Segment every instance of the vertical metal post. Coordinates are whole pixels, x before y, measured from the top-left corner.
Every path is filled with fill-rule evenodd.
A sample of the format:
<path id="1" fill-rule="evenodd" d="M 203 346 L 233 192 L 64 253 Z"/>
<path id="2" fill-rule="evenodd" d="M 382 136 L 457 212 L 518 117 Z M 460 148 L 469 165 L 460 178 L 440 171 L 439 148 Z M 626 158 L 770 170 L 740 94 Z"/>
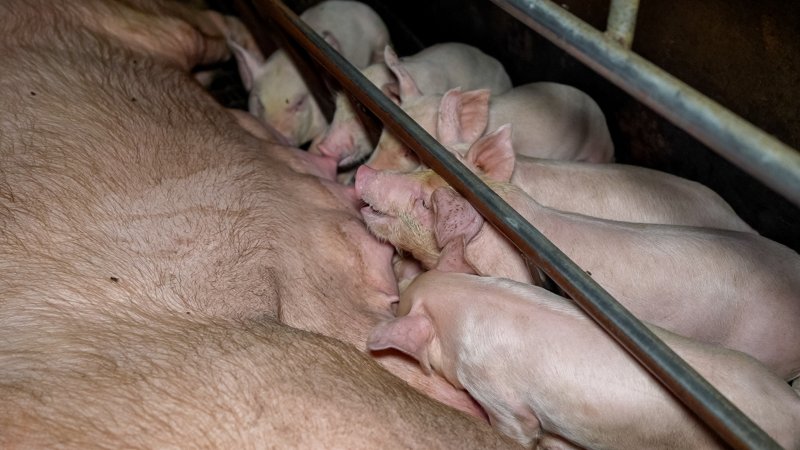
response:
<path id="1" fill-rule="evenodd" d="M 638 55 L 623 47 L 549 0 L 490 0 L 521 22 L 543 36 L 658 113 L 708 146 L 713 150 L 794 203 L 800 206 L 800 152 L 789 147 Z"/>
<path id="2" fill-rule="evenodd" d="M 631 48 L 635 30 L 639 4 L 639 0 L 611 0 L 610 5 L 606 29 L 606 35 L 626 48 Z"/>

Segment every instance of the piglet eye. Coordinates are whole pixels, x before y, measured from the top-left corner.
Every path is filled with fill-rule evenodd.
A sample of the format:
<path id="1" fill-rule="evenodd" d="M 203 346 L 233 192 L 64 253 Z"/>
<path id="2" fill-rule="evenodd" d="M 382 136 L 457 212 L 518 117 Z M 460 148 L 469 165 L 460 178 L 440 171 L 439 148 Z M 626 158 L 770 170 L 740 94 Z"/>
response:
<path id="1" fill-rule="evenodd" d="M 430 209 L 430 203 L 428 199 L 423 198 L 422 200 L 422 204 L 424 208 L 429 209 Z"/>
<path id="2" fill-rule="evenodd" d="M 308 98 L 308 94 L 304 94 L 294 99 L 290 106 L 290 108 L 294 109 L 298 109 L 302 107 L 306 102 Z"/>

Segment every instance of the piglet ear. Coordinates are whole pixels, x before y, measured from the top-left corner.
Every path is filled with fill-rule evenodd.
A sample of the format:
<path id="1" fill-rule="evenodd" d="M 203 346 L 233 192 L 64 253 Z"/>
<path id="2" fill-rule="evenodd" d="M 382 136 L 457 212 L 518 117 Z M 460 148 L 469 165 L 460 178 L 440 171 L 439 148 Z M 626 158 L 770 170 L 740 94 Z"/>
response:
<path id="1" fill-rule="evenodd" d="M 460 102 L 461 88 L 453 88 L 445 93 L 440 102 L 437 123 L 437 138 L 442 145 L 447 146 L 453 146 L 459 144 L 460 126 L 458 112 Z"/>
<path id="2" fill-rule="evenodd" d="M 485 136 L 476 141 L 470 148 L 466 158 L 468 163 L 476 167 L 492 180 L 507 182 L 510 181 L 514 168 L 515 162 L 515 156 L 512 145 L 511 136 L 511 124 L 505 124 L 492 133 Z"/>
<path id="3" fill-rule="evenodd" d="M 376 351 L 394 348 L 416 359 L 420 364 L 426 375 L 431 373 L 428 349 L 434 335 L 434 329 L 430 320 L 425 316 L 417 314 L 411 314 L 378 324 L 372 331 L 367 341 L 367 350 Z"/>
<path id="4" fill-rule="evenodd" d="M 440 103 L 437 127 L 437 133 L 439 141 L 446 146 L 461 144 L 472 145 L 484 132 L 488 123 L 490 90 L 484 89 L 462 92 L 458 87 L 445 93 Z"/>
<path id="5" fill-rule="evenodd" d="M 246 49 L 232 40 L 228 40 L 228 44 L 232 51 L 237 61 L 238 70 L 244 87 L 248 92 L 252 90 L 254 85 L 254 80 L 260 76 L 264 62 L 260 54 Z"/>
<path id="6" fill-rule="evenodd" d="M 341 48 L 339 42 L 336 38 L 331 32 L 327 30 L 323 30 L 320 34 L 326 42 L 338 52 L 341 53 Z"/>
<path id="7" fill-rule="evenodd" d="M 457 238 L 463 239 L 465 247 L 475 237 L 480 230 L 484 222 L 483 218 L 467 200 L 450 187 L 442 187 L 435 190 L 432 195 L 432 205 L 434 212 L 434 234 L 439 246 L 444 247 L 451 241 Z"/>
<path id="8" fill-rule="evenodd" d="M 387 45 L 384 51 L 384 57 L 386 64 L 398 80 L 399 90 L 401 103 L 410 99 L 421 96 L 422 94 L 411 75 L 399 59 L 397 55 L 391 47 Z"/>
<path id="9" fill-rule="evenodd" d="M 442 272 L 450 272 L 472 274 L 478 274 L 477 270 L 470 264 L 466 258 L 466 244 L 463 236 L 459 236 L 449 241 L 442 249 L 435 269 Z"/>
<path id="10" fill-rule="evenodd" d="M 395 65 L 399 63 L 399 57 L 390 45 L 386 45 L 384 48 L 384 61 L 387 66 L 391 64 Z"/>
<path id="11" fill-rule="evenodd" d="M 382 52 L 380 48 L 375 48 L 372 52 L 370 56 L 369 65 L 380 63 L 385 63 L 385 50 L 383 51 Z"/>
<path id="12" fill-rule="evenodd" d="M 381 88 L 381 91 L 388 97 L 396 104 L 399 105 L 401 100 L 400 97 L 400 88 L 398 82 L 392 82 L 384 84 Z"/>
<path id="13" fill-rule="evenodd" d="M 461 125 L 461 134 L 462 142 L 470 145 L 483 135 L 488 125 L 490 90 L 486 89 L 480 89 L 471 91 L 464 92 L 461 97 L 461 106 L 459 114 Z"/>

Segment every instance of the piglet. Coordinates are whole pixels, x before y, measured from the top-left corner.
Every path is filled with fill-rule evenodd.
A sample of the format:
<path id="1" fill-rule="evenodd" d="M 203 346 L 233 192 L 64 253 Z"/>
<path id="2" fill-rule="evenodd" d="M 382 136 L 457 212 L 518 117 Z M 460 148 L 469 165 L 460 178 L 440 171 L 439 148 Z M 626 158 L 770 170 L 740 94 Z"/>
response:
<path id="1" fill-rule="evenodd" d="M 571 448 L 575 445 L 587 448 L 648 449 L 699 449 L 722 447 L 722 443 L 644 369 L 571 302 L 543 289 L 507 280 L 431 270 L 417 277 L 401 295 L 396 318 L 373 328 L 367 344 L 370 350 L 395 348 L 417 359 L 424 370 L 441 374 L 454 385 L 469 392 L 485 409 L 493 426 L 528 447 L 551 448 Z M 800 449 L 800 399 L 788 385 L 747 355 L 685 338 L 654 326 L 648 328 L 785 448 Z"/>
<path id="2" fill-rule="evenodd" d="M 460 146 L 452 148 L 463 153 L 488 129 L 495 129 L 506 123 L 512 124 L 515 130 L 512 145 L 517 154 L 540 158 L 597 163 L 613 162 L 614 149 L 603 112 L 589 96 L 574 87 L 556 83 L 540 82 L 520 86 L 500 95 L 492 95 L 485 89 L 466 91 L 456 87 L 444 94 L 423 95 L 403 102 L 403 110 L 422 127 L 443 143 L 456 141 Z M 421 164 L 412 151 L 385 129 L 368 163 L 372 168 L 405 171 L 414 170 Z"/>
<path id="3" fill-rule="evenodd" d="M 787 380 L 800 374 L 800 329 L 796 325 L 800 315 L 800 256 L 784 246 L 756 234 L 694 227 L 617 222 L 564 212 L 542 206 L 518 187 L 507 183 L 491 182 L 489 186 L 620 301 L 642 319 L 695 339 L 719 344 L 753 355 Z M 467 201 L 429 171 L 401 174 L 374 171 L 363 165 L 357 172 L 355 192 L 368 204 L 360 210 L 370 231 L 378 237 L 411 254 L 426 268 L 435 267 L 443 249 L 454 239 L 463 241 L 466 262 L 480 275 L 504 277 L 528 283 L 536 276 L 517 250 L 494 227 L 483 224 L 483 219 Z"/>
<path id="4" fill-rule="evenodd" d="M 756 233 L 753 229 L 739 217 L 724 199 L 702 184 L 660 171 L 623 164 L 593 164 L 584 162 L 562 161 L 525 156 L 517 153 L 518 141 L 514 135 L 527 133 L 507 125 L 479 140 L 487 125 L 486 100 L 480 102 L 482 106 L 466 104 L 476 102 L 455 92 L 449 92 L 442 100 L 438 114 L 437 135 L 440 141 L 475 172 L 492 180 L 514 184 L 543 205 L 557 209 L 605 219 L 630 222 L 696 226 Z"/>
<path id="5" fill-rule="evenodd" d="M 444 43 L 429 47 L 414 55 L 400 59 L 389 46 L 385 51 L 385 63 L 367 68 L 363 72 L 368 79 L 401 106 L 423 95 L 441 93 L 458 86 L 468 89 L 485 88 L 496 94 L 511 90 L 511 81 L 501 63 L 494 58 L 471 46 L 459 43 Z M 341 92 L 336 98 L 336 110 L 331 125 L 317 147 L 321 153 L 338 158 L 341 167 L 360 160 L 372 151 L 373 147 L 351 104 Z"/>
<path id="6" fill-rule="evenodd" d="M 246 89 L 250 92 L 249 111 L 279 131 L 290 145 L 302 145 L 325 131 L 327 122 L 302 78 L 285 51 L 279 49 L 264 62 L 259 53 L 234 44 L 233 48 L 239 64 L 239 71 Z M 375 11 L 365 4 L 354 1 L 328 0 L 304 11 L 300 17 L 357 68 L 362 69 L 375 62 L 382 60 L 383 48 L 390 43 L 388 29 Z"/>
<path id="7" fill-rule="evenodd" d="M 701 184 L 660 171 L 620 164 L 596 164 L 525 157 L 515 150 L 526 141 L 519 139 L 519 135 L 527 136 L 528 131 L 504 125 L 491 134 L 481 137 L 491 121 L 489 99 L 479 91 L 463 93 L 452 89 L 442 97 L 436 114 L 426 120 L 437 124 L 435 137 L 475 173 L 495 182 L 508 182 L 519 187 L 544 206 L 605 219 L 629 222 L 697 226 L 755 233 L 719 195 Z M 425 171 L 409 178 L 423 181 L 434 189 L 445 184 L 433 171 Z M 403 156 L 393 159 L 390 165 L 400 166 L 400 170 L 413 168 L 416 160 Z M 381 153 L 390 158 L 398 153 Z M 404 165 L 405 161 L 412 161 L 412 165 Z"/>
<path id="8" fill-rule="evenodd" d="M 758 359 L 781 377 L 789 381 L 800 374 L 800 329 L 796 325 L 800 317 L 800 255 L 784 246 L 755 234 L 690 227 L 633 224 L 601 220 L 557 211 L 541 206 L 519 189 L 509 185 L 503 197 L 540 231 L 625 306 L 641 319 L 691 338 L 744 352 Z M 514 260 L 519 267 L 526 267 L 518 252 L 501 253 L 496 246 L 507 240 L 490 225 L 475 231 L 482 218 L 466 200 L 450 188 L 441 188 L 433 193 L 430 203 L 435 213 L 434 232 L 438 247 L 447 247 L 453 240 L 464 243 L 463 256 L 479 274 L 493 275 L 494 267 L 507 265 Z"/>

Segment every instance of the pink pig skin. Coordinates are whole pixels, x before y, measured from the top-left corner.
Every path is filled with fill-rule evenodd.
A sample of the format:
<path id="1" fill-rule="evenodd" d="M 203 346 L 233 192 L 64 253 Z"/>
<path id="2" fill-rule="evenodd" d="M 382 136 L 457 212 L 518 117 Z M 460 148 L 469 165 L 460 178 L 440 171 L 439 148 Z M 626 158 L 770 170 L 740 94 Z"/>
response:
<path id="1" fill-rule="evenodd" d="M 534 120 L 518 119 L 514 123 L 523 125 L 512 128 L 503 126 L 493 133 L 481 138 L 488 125 L 493 127 L 496 122 L 486 90 L 462 92 L 456 88 L 442 96 L 437 110 L 431 113 L 435 96 L 422 97 L 416 105 L 422 109 L 408 108 L 409 113 L 431 132 L 435 129 L 437 139 L 476 173 L 496 181 L 509 182 L 520 187 L 543 205 L 561 210 L 607 219 L 632 222 L 698 226 L 754 232 L 720 196 L 701 184 L 662 172 L 628 165 L 610 164 L 596 164 L 528 157 L 517 152 L 528 154 L 524 147 L 539 138 L 535 148 L 553 146 L 564 139 L 558 137 L 566 131 L 557 126 L 558 120 L 545 121 L 534 114 L 527 115 Z M 375 169 L 409 171 L 417 168 L 418 160 L 403 146 L 381 153 L 381 145 L 389 141 L 383 140 L 368 164 Z M 542 126 L 539 122 L 551 123 L 549 127 Z M 548 139 L 555 141 L 546 145 Z"/>
<path id="2" fill-rule="evenodd" d="M 384 63 L 375 64 L 363 70 L 363 74 L 376 86 L 400 105 L 426 94 L 442 93 L 452 88 L 460 86 L 469 89 L 487 88 L 496 93 L 508 91 L 511 87 L 510 79 L 501 63 L 494 58 L 471 46 L 454 42 L 433 45 L 416 54 L 400 59 L 390 47 L 385 48 Z M 341 165 L 347 165 L 368 155 L 374 149 L 360 123 L 350 102 L 343 94 L 337 94 L 336 110 L 330 126 L 318 146 L 320 152 L 338 159 Z"/>
<path id="3" fill-rule="evenodd" d="M 512 145 L 518 154 L 530 157 L 593 163 L 606 163 L 614 160 L 614 148 L 603 113 L 597 105 L 588 95 L 573 87 L 556 83 L 541 82 L 522 85 L 498 96 L 486 90 L 462 91 L 459 87 L 444 94 L 431 94 L 411 99 L 402 103 L 403 110 L 423 128 L 443 143 L 462 144 L 460 150 L 464 151 L 488 129 L 493 130 L 509 122 L 515 129 Z M 388 131 L 384 130 L 373 154 L 367 163 L 375 169 L 410 171 L 419 166 L 420 162 L 414 153 Z M 449 116 L 443 117 L 441 111 L 447 111 Z"/>
<path id="4" fill-rule="evenodd" d="M 299 72 L 285 51 L 280 48 L 264 62 L 260 52 L 232 44 L 244 86 L 250 92 L 249 109 L 251 113 L 278 131 L 289 144 L 297 146 L 310 141 L 325 132 L 327 122 Z M 327 0 L 304 11 L 299 17 L 357 68 L 361 69 L 381 60 L 384 47 L 390 43 L 389 33 L 384 23 L 374 10 L 364 3 L 353 1 Z"/>
<path id="5" fill-rule="evenodd" d="M 468 391 L 486 410 L 494 427 L 526 446 L 542 448 L 572 448 L 572 444 L 587 448 L 652 449 L 721 448 L 722 443 L 609 337 L 569 301 L 540 288 L 501 279 L 432 271 L 419 276 L 402 294 L 396 319 L 378 325 L 369 336 L 368 349 L 396 348 L 416 358 L 425 370 L 438 372 L 456 386 Z M 694 341 L 650 325 L 652 331 L 786 449 L 800 449 L 800 399 L 788 385 L 745 354 Z"/>
<path id="6" fill-rule="evenodd" d="M 795 325 L 800 319 L 800 257 L 794 251 L 756 234 L 696 227 L 618 222 L 564 212 L 542 206 L 518 187 L 511 184 L 488 180 L 496 192 L 627 307 L 644 320 L 698 340 L 724 345 L 754 356 L 787 380 L 800 374 L 800 328 Z M 404 174 L 374 170 L 362 165 L 356 176 L 355 192 L 369 205 L 360 210 L 370 231 L 378 237 L 411 254 L 426 268 L 433 268 L 441 261 L 441 248 L 463 243 L 464 265 L 480 275 L 501 277 L 527 283 L 541 284 L 515 247 L 491 226 L 483 226 L 475 233 L 475 221 L 484 221 L 465 200 L 446 186 L 445 182 L 431 171 L 420 171 Z M 502 134 L 502 127 L 499 133 L 479 139 L 470 152 Z M 462 213 L 448 215 L 443 212 L 455 210 L 454 203 Z"/>
<path id="7" fill-rule="evenodd" d="M 697 228 L 660 225 L 643 225 L 609 221 L 556 211 L 540 205 L 519 189 L 508 184 L 501 194 L 506 201 L 625 306 L 641 319 L 685 336 L 744 352 L 758 359 L 781 377 L 789 381 L 800 373 L 800 327 L 795 326 L 800 319 L 800 255 L 784 246 L 755 234 Z M 470 240 L 478 214 L 465 199 L 448 187 L 434 193 L 434 209 L 444 205 L 453 210 L 452 202 L 462 206 L 456 215 L 436 217 L 434 229 L 439 246 L 466 237 L 465 259 L 482 274 L 493 275 L 490 268 L 499 263 L 507 264 L 509 259 L 517 259 L 520 266 L 525 264 L 515 254 L 496 251 L 496 244 L 506 239 L 493 228 L 486 225 Z"/>

